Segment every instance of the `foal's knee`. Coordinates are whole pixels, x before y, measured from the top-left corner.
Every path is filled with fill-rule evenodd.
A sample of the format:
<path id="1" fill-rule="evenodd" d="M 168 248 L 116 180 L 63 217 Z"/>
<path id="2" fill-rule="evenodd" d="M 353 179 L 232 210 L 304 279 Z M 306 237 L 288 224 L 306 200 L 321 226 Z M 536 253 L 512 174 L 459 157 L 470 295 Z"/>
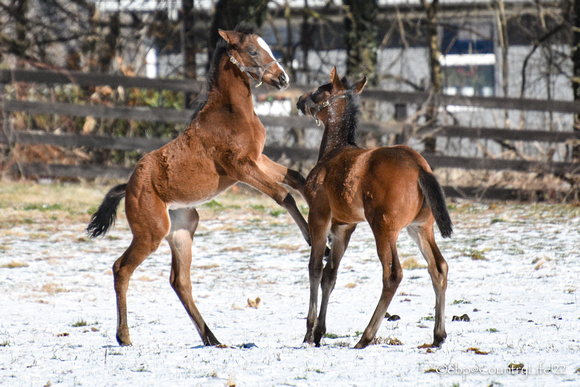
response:
<path id="1" fill-rule="evenodd" d="M 309 263 L 308 267 L 309 271 L 309 275 L 312 277 L 318 277 L 322 275 L 323 268 L 323 264 L 322 261 L 316 260 L 311 260 Z"/>
<path id="2" fill-rule="evenodd" d="M 395 270 L 391 271 L 390 275 L 387 275 L 384 279 L 384 287 L 387 289 L 397 288 L 402 281 L 403 277 L 403 272 L 402 268 L 398 268 Z"/>

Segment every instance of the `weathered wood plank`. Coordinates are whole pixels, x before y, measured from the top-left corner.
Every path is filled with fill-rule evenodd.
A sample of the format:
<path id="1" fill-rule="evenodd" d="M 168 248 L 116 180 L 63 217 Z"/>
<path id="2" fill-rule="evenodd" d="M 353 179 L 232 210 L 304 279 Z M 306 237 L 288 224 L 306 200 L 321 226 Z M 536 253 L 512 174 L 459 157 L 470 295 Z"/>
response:
<path id="1" fill-rule="evenodd" d="M 557 100 L 545 100 L 495 97 L 471 97 L 440 95 L 432 95 L 427 92 L 413 92 L 391 91 L 366 89 L 361 96 L 363 98 L 398 103 L 423 104 L 431 98 L 431 102 L 437 106 L 447 106 L 451 105 L 471 107 L 491 109 L 504 109 L 560 112 L 573 113 L 580 114 L 580 102 Z"/>
<path id="2" fill-rule="evenodd" d="M 27 178 L 76 178 L 93 179 L 100 178 L 123 179 L 128 179 L 132 172 L 133 168 L 118 166 L 86 165 L 68 165 L 58 164 L 36 163 L 24 163 L 17 166 L 13 165 L 11 171 L 13 175 L 18 175 L 21 173 Z"/>
<path id="3" fill-rule="evenodd" d="M 51 114 L 78 117 L 92 116 L 97 118 L 120 119 L 124 119 L 142 121 L 151 121 L 174 122 L 189 123 L 194 112 L 190 110 L 182 110 L 159 108 L 133 107 L 118 106 L 114 107 L 110 107 L 102 105 L 81 105 L 66 103 L 38 102 L 27 101 L 5 100 L 3 104 L 4 111 L 11 112 L 25 111 L 31 114 Z"/>
<path id="4" fill-rule="evenodd" d="M 7 138 L 6 133 L 0 132 L 0 143 L 10 144 L 17 143 L 26 145 L 35 144 L 39 144 L 72 147 L 85 147 L 111 150 L 132 151 L 137 150 L 150 151 L 159 148 L 171 140 L 156 138 L 130 137 L 121 137 L 90 135 L 72 134 L 67 133 L 63 134 L 57 134 L 40 131 L 12 131 L 12 138 Z"/>
<path id="5" fill-rule="evenodd" d="M 551 202 L 573 202 L 578 200 L 578 193 L 574 194 L 570 192 L 562 191 L 557 191 L 527 190 L 511 188 L 479 187 L 459 187 L 443 186 L 446 197 L 455 198 L 486 200 L 519 201 L 538 202 L 542 202 L 546 201 Z"/>
<path id="6" fill-rule="evenodd" d="M 61 71 L 35 70 L 25 70 L 16 69 L 12 70 L 0 70 L 0 83 L 8 84 L 15 82 L 51 84 L 68 84 L 73 83 L 82 86 L 100 86 L 107 85 L 113 87 L 119 86 L 136 88 L 198 93 L 202 91 L 205 85 L 204 81 L 188 79 L 153 79 L 142 77 L 133 77 L 105 74 Z"/>
<path id="7" fill-rule="evenodd" d="M 204 81 L 184 79 L 152 79 L 141 77 L 130 77 L 93 73 L 71 72 L 60 72 L 44 70 L 0 70 L 0 83 L 24 82 L 33 83 L 60 84 L 75 83 L 84 86 L 95 86 L 102 85 L 132 87 L 147 89 L 168 90 L 199 93 L 206 86 Z M 432 103 L 439 106 L 453 105 L 491 109 L 504 109 L 580 113 L 580 102 L 561 100 L 547 100 L 494 97 L 472 97 L 441 95 L 432 95 L 427 92 L 412 92 L 366 89 L 362 96 L 363 99 L 370 99 L 395 103 L 424 104 L 430 97 Z M 296 97 L 304 92 L 312 90 L 314 86 L 295 86 L 283 93 Z M 278 93 L 265 88 L 256 90 L 256 94 L 266 94 L 276 96 Z"/>
<path id="8" fill-rule="evenodd" d="M 580 132 L 561 132 L 551 131 L 529 130 L 520 130 L 476 127 L 456 126 L 443 126 L 432 130 L 425 129 L 418 132 L 420 136 L 430 133 L 435 136 L 456 137 L 482 139 L 491 139 L 521 141 L 556 142 L 564 142 L 572 140 L 580 140 Z"/>
<path id="9" fill-rule="evenodd" d="M 547 162 L 519 160 L 457 157 L 445 156 L 440 156 L 424 154 L 423 155 L 432 168 L 439 168 L 443 167 L 476 170 L 507 170 L 523 172 L 535 172 L 548 173 L 560 175 L 567 174 L 580 174 L 580 163 L 554 162 Z"/>

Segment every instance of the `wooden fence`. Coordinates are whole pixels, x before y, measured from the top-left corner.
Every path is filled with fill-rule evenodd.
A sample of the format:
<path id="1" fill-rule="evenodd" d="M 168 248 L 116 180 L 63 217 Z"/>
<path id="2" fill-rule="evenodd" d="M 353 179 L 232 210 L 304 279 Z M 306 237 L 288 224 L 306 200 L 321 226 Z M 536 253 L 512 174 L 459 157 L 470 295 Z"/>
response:
<path id="1" fill-rule="evenodd" d="M 64 116 L 105 118 L 142 121 L 152 121 L 188 123 L 193 111 L 176 109 L 94 105 L 14 100 L 6 98 L 3 92 L 0 110 L 3 120 L 0 132 L 0 144 L 13 145 L 43 144 L 64 147 L 82 147 L 96 149 L 131 151 L 136 150 L 149 151 L 164 145 L 168 140 L 133 137 L 120 137 L 74 134 L 57 134 L 31 130 L 11 130 L 7 119 L 11 112 L 26 112 L 30 114 L 51 114 Z M 198 94 L 204 86 L 204 82 L 192 80 L 165 80 L 72 72 L 12 70 L 0 70 L 0 86 L 21 82 L 37 84 L 74 84 L 85 87 L 103 86 L 175 91 Z M 467 97 L 438 95 L 434 96 L 427 93 L 365 90 L 363 98 L 398 104 L 411 104 L 422 105 L 428 101 L 439 106 L 454 105 L 493 109 L 505 109 L 562 112 L 580 115 L 580 103 L 569 101 L 550 101 L 530 99 Z M 508 170 L 520 172 L 534 172 L 573 177 L 576 182 L 580 172 L 580 164 L 570 162 L 555 162 L 432 155 L 424 155 L 433 168 L 445 167 L 481 170 Z M 434 132 L 435 136 L 466 138 L 563 143 L 580 142 L 580 132 L 563 132 L 444 126 Z M 112 165 L 94 165 L 90 164 L 70 165 L 39 163 L 20 163 L 17 172 L 27 177 L 86 178 L 106 177 L 125 178 L 131 173 L 132 168 Z M 514 189 L 495 189 L 487 187 L 445 187 L 447 195 L 454 196 L 482 197 L 492 199 L 528 199 L 543 200 L 555 194 L 542 191 L 525 191 Z M 291 148 L 270 146 L 264 150 L 268 156 L 275 159 L 282 157 L 303 160 L 315 160 L 318 150 L 298 147 Z M 289 121 L 294 129 L 315 127 L 313 120 L 305 117 L 259 116 L 265 126 L 289 127 Z M 400 134 L 402 126 L 375 122 L 364 122 L 359 126 L 362 132 Z M 291 88 L 288 93 L 297 96 L 311 87 Z M 557 197 L 571 197 L 570 193 L 558 193 Z M 573 197 L 578 198 L 577 186 Z M 263 89 L 257 89 L 257 93 L 264 93 Z"/>

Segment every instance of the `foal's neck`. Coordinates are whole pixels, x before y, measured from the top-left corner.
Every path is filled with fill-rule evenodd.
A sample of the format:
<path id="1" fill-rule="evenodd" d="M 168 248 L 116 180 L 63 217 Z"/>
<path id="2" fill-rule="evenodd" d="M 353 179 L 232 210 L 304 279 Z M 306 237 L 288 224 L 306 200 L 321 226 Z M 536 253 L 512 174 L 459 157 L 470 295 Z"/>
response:
<path id="1" fill-rule="evenodd" d="M 346 147 L 357 146 L 354 140 L 354 128 L 356 124 L 354 115 L 349 114 L 346 109 L 339 109 L 335 108 L 331 105 L 325 122 L 324 123 L 324 130 L 318 158 L 320 160 L 334 150 Z"/>
<path id="2" fill-rule="evenodd" d="M 220 114 L 224 113 L 223 106 L 227 106 L 230 112 L 237 115 L 245 113 L 254 115 L 254 110 L 252 97 L 250 80 L 246 74 L 241 74 L 239 70 L 229 59 L 225 54 L 220 64 L 221 71 L 218 75 L 212 90 L 209 95 L 208 102 L 217 102 L 220 107 Z"/>

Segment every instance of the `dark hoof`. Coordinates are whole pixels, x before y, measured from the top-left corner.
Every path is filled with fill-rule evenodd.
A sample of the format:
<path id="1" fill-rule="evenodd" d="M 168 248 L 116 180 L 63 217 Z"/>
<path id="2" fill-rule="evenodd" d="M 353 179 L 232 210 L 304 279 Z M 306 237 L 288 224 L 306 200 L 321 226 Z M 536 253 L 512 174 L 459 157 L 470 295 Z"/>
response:
<path id="1" fill-rule="evenodd" d="M 218 347 L 222 345 L 218 340 L 214 338 L 214 340 L 204 340 L 204 345 L 207 346 L 218 346 Z"/>
<path id="2" fill-rule="evenodd" d="M 387 320 L 388 321 L 397 321 L 401 319 L 399 315 L 391 315 L 388 313 L 386 313 L 385 317 Z"/>
<path id="3" fill-rule="evenodd" d="M 203 341 L 205 346 L 218 346 L 221 344 L 206 324 L 205 323 L 203 333 L 201 333 L 201 337 Z"/>
<path id="4" fill-rule="evenodd" d="M 316 347 L 320 347 L 320 343 L 322 338 L 326 332 L 326 330 L 324 329 L 315 329 L 314 336 L 314 342 L 316 346 Z"/>
<path id="5" fill-rule="evenodd" d="M 127 346 L 131 346 L 132 344 L 132 343 L 129 338 L 129 337 L 124 338 L 117 334 L 116 337 L 116 339 L 119 345 L 124 347 Z"/>
<path id="6" fill-rule="evenodd" d="M 441 335 L 435 335 L 434 338 L 433 344 L 433 348 L 437 348 L 441 347 L 441 346 L 445 340 L 447 335 L 445 334 Z"/>
<path id="7" fill-rule="evenodd" d="M 210 332 L 204 339 L 204 345 L 207 346 L 220 346 L 221 344 L 214 335 Z"/>

